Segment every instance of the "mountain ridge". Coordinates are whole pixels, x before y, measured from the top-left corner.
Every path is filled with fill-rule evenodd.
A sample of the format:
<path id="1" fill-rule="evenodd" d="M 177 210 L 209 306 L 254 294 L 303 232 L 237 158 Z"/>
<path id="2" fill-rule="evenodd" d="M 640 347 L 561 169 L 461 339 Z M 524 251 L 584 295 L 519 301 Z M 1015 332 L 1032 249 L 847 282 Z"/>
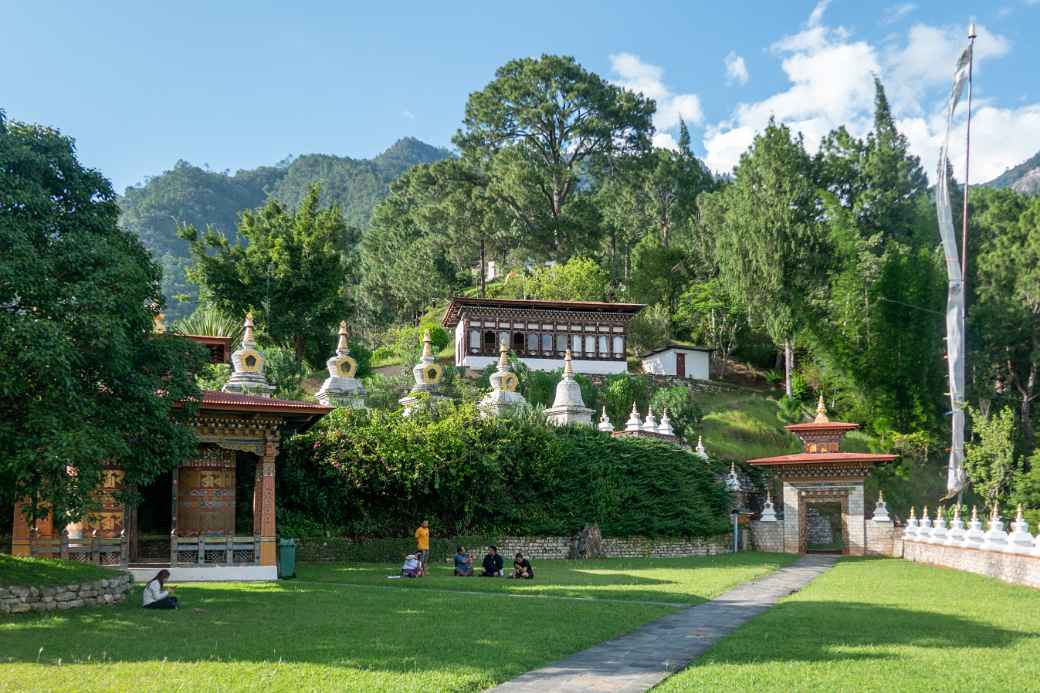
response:
<path id="1" fill-rule="evenodd" d="M 984 184 L 988 187 L 999 188 L 1009 188 L 1020 193 L 1033 195 L 1040 194 L 1040 150 L 1033 156 L 1021 163 L 1008 169 L 999 176 Z"/>

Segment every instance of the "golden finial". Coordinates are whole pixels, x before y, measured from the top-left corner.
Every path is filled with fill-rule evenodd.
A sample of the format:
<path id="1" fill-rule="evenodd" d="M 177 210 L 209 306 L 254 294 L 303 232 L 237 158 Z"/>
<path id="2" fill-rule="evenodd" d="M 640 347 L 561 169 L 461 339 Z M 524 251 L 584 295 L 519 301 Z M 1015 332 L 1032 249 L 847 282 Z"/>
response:
<path id="1" fill-rule="evenodd" d="M 1018 503 L 1017 509 L 1016 522 L 1020 523 L 1024 520 L 1023 507 L 1021 503 Z"/>
<path id="2" fill-rule="evenodd" d="M 633 401 L 632 412 L 630 413 L 634 414 L 638 414 L 637 405 L 635 401 Z"/>
<path id="3" fill-rule="evenodd" d="M 829 421 L 823 395 L 820 393 L 814 423 L 828 423 Z"/>
<path id="4" fill-rule="evenodd" d="M 244 326 L 244 333 L 242 339 L 242 344 L 251 344 L 255 342 L 254 333 L 254 328 L 253 315 L 251 311 L 248 311 L 245 317 Z"/>
<path id="5" fill-rule="evenodd" d="M 994 502 L 991 514 L 990 521 L 999 521 L 999 513 L 998 506 L 997 502 Z"/>
<path id="6" fill-rule="evenodd" d="M 349 332 L 346 320 L 339 322 L 339 325 L 337 351 L 345 354 L 348 350 L 348 344 Z"/>
<path id="7" fill-rule="evenodd" d="M 955 506 L 954 513 L 954 520 L 960 520 L 960 508 L 959 504 Z"/>
<path id="8" fill-rule="evenodd" d="M 508 369 L 508 358 L 509 348 L 504 340 L 500 342 L 500 347 L 499 351 L 500 353 L 498 366 L 499 370 L 504 371 Z"/>
<path id="9" fill-rule="evenodd" d="M 974 506 L 972 508 L 971 521 L 976 521 L 978 520 L 977 511 L 977 506 L 972 505 Z"/>
<path id="10" fill-rule="evenodd" d="M 883 503 L 884 501 L 883 490 L 878 489 L 880 490 L 879 491 L 878 501 Z"/>
<path id="11" fill-rule="evenodd" d="M 164 334 L 166 331 L 166 327 L 164 321 L 165 318 L 164 313 L 160 312 L 153 319 L 153 332 L 157 334 Z"/>
<path id="12" fill-rule="evenodd" d="M 923 508 L 922 513 L 922 520 L 926 520 L 929 519 L 928 514 L 928 507 L 926 504 Z"/>
<path id="13" fill-rule="evenodd" d="M 943 506 L 941 505 L 937 507 L 936 511 L 935 520 L 938 521 L 943 518 Z"/>
<path id="14" fill-rule="evenodd" d="M 912 506 L 910 510 L 910 518 L 912 519 L 916 519 L 915 508 Z"/>
<path id="15" fill-rule="evenodd" d="M 573 378 L 572 354 L 570 349 L 568 348 L 565 352 L 563 372 L 563 376 L 566 378 Z"/>
<path id="16" fill-rule="evenodd" d="M 432 350 L 431 335 L 430 330 L 426 329 L 424 333 L 423 338 L 423 342 L 422 359 L 433 358 Z"/>

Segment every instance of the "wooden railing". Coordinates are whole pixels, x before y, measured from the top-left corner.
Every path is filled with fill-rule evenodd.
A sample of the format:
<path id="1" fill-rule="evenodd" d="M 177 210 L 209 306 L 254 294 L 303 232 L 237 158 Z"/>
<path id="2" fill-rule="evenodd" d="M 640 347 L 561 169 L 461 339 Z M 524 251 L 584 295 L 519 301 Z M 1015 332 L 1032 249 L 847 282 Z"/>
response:
<path id="1" fill-rule="evenodd" d="M 171 533 L 170 548 L 170 566 L 231 565 L 254 565 L 258 563 L 259 555 L 259 540 L 252 536 L 211 536 L 181 537 Z"/>
<path id="2" fill-rule="evenodd" d="M 119 537 L 107 538 L 98 536 L 97 530 L 93 530 L 88 538 L 70 538 L 67 530 L 63 531 L 60 538 L 40 538 L 35 528 L 30 535 L 30 555 L 38 557 L 57 558 L 101 565 L 126 567 L 129 560 L 129 548 L 125 531 L 121 531 Z"/>

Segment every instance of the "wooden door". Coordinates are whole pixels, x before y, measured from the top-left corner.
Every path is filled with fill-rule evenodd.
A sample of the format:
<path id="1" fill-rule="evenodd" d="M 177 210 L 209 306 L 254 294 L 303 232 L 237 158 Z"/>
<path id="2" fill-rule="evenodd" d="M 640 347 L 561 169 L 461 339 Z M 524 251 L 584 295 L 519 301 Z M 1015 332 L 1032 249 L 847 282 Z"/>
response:
<path id="1" fill-rule="evenodd" d="M 685 353 L 676 353 L 676 375 L 681 378 L 686 378 L 685 361 Z"/>

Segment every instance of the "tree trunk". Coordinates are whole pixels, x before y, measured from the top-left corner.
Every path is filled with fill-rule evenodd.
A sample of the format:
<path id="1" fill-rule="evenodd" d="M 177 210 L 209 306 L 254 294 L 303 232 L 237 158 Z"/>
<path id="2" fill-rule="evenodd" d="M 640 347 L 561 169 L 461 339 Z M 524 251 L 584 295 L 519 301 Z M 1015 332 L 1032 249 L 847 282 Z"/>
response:
<path id="1" fill-rule="evenodd" d="M 787 397 L 792 397 L 792 375 L 794 363 L 794 357 L 792 344 L 790 339 L 786 339 L 784 345 L 785 377 L 785 392 Z"/>
<path id="2" fill-rule="evenodd" d="M 481 236 L 479 246 L 479 253 L 480 257 L 479 261 L 480 265 L 479 269 L 480 275 L 480 297 L 483 298 L 486 296 L 486 244 L 485 239 Z"/>
<path id="3" fill-rule="evenodd" d="M 294 335 L 293 340 L 293 345 L 295 358 L 298 363 L 302 363 L 304 354 L 304 340 L 302 335 Z"/>

